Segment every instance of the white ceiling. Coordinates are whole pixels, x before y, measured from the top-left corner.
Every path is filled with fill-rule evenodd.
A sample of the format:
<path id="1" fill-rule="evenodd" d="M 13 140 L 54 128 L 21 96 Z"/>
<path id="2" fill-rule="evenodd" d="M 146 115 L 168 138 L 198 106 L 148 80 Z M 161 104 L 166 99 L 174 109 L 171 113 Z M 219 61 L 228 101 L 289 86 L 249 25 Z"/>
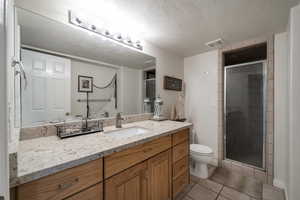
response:
<path id="1" fill-rule="evenodd" d="M 155 66 L 155 58 L 130 48 L 123 46 L 104 38 L 94 35 L 89 35 L 88 31 L 84 31 L 71 25 L 67 25 L 33 13 L 20 9 L 17 10 L 19 21 L 18 19 L 21 29 L 21 43 L 24 45 L 68 55 L 75 56 L 106 63 L 119 66 L 125 66 L 140 69 L 151 66 Z"/>
<path id="2" fill-rule="evenodd" d="M 289 8 L 299 2 L 299 0 L 109 0 L 50 0 L 16 0 L 17 4 L 28 9 L 34 9 L 35 11 L 42 12 L 55 16 L 60 19 L 64 17 L 68 9 L 76 10 L 86 14 L 96 16 L 94 20 L 104 21 L 104 24 L 114 24 L 125 25 L 126 19 L 129 24 L 126 28 L 131 27 L 129 31 L 137 33 L 146 40 L 163 48 L 174 52 L 179 55 L 188 56 L 203 52 L 208 50 L 204 43 L 219 38 L 223 38 L 227 44 L 240 41 L 270 33 L 281 32 L 285 30 L 288 22 Z"/>

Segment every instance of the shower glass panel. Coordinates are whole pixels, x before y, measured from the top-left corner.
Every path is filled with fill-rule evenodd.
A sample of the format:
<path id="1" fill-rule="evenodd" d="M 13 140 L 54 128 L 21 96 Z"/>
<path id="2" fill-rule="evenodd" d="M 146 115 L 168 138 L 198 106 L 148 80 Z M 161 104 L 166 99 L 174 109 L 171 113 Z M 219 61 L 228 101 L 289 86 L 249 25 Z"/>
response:
<path id="1" fill-rule="evenodd" d="M 224 104 L 225 112 L 225 158 L 254 166 L 260 168 L 264 168 L 265 126 L 264 122 L 265 116 L 265 93 L 266 95 L 265 65 L 263 61 L 260 62 L 250 63 L 231 66 L 226 66 L 224 70 L 225 80 L 225 106 Z"/>

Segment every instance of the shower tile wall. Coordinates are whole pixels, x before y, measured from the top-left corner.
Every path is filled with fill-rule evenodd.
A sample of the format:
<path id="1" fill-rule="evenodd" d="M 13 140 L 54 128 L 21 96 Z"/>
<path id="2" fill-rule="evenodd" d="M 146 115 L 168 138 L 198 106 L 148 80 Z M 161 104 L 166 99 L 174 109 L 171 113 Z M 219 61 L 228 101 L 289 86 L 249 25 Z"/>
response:
<path id="1" fill-rule="evenodd" d="M 219 158 L 218 162 L 219 166 L 223 166 L 235 171 L 243 172 L 243 174 L 256 177 L 268 183 L 269 184 L 273 184 L 273 157 L 274 124 L 274 89 L 273 85 L 274 81 L 274 38 L 272 34 L 267 36 L 258 38 L 246 41 L 225 47 L 219 50 L 219 58 L 218 81 L 218 145 L 218 158 Z M 267 83 L 267 117 L 266 122 L 267 129 L 266 134 L 266 151 L 265 155 L 266 159 L 266 171 L 256 169 L 250 166 L 241 163 L 224 160 L 223 141 L 224 135 L 223 130 L 224 132 L 224 87 L 223 56 L 224 52 L 249 46 L 262 43 L 267 42 L 268 59 L 267 62 L 268 64 L 267 69 L 268 73 L 267 74 L 268 78 Z"/>

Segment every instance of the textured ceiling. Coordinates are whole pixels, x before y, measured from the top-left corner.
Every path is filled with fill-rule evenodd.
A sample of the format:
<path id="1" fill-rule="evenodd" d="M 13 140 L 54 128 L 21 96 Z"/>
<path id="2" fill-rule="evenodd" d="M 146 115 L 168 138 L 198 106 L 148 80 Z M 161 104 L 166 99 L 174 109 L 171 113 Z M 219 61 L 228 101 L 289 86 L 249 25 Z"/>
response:
<path id="1" fill-rule="evenodd" d="M 288 22 L 289 8 L 299 2 L 299 0 L 109 0 L 53 0 L 49 1 L 45 0 L 16 0 L 18 5 L 25 8 L 34 10 L 37 12 L 51 15 L 57 17 L 57 19 L 64 19 L 68 9 L 76 10 L 88 15 L 94 16 L 94 20 L 103 22 L 107 25 L 115 24 L 121 26 L 128 22 L 127 31 L 136 33 L 146 40 L 163 48 L 184 56 L 189 56 L 209 50 L 204 44 L 209 41 L 222 37 L 227 44 L 240 41 L 270 33 L 281 32 L 285 30 Z"/>

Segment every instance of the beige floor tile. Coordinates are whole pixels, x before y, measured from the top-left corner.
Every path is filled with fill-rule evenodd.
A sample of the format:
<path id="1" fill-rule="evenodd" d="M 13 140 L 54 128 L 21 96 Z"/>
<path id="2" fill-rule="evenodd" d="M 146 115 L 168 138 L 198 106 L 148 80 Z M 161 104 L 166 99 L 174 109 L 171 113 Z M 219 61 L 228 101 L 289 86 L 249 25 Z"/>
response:
<path id="1" fill-rule="evenodd" d="M 184 193 L 179 193 L 179 195 L 178 193 L 176 197 L 174 197 L 174 200 L 186 200 L 186 194 Z"/>
<path id="2" fill-rule="evenodd" d="M 190 193 L 190 190 L 194 187 L 196 183 L 195 183 L 191 181 L 191 184 L 187 185 L 183 190 L 182 192 L 178 194 L 175 198 L 175 200 L 183 200 L 187 195 L 189 191 Z"/>
<path id="3" fill-rule="evenodd" d="M 204 187 L 197 184 L 193 188 L 188 194 L 189 197 L 195 200 L 215 200 L 217 196 L 217 193 L 213 192 L 210 190 Z"/>
<path id="4" fill-rule="evenodd" d="M 257 199 L 261 199 L 262 197 L 263 188 L 263 184 L 262 182 L 257 180 L 253 178 L 248 178 L 248 176 L 244 183 L 243 188 L 240 188 L 239 192 L 240 191 L 247 194 L 252 197 Z"/>
<path id="5" fill-rule="evenodd" d="M 216 172 L 210 177 L 211 180 L 220 184 L 224 184 L 225 182 L 229 177 L 231 172 L 227 169 L 223 168 L 218 168 L 214 171 Z"/>
<path id="6" fill-rule="evenodd" d="M 285 198 L 284 192 L 283 190 L 272 186 L 267 184 L 264 184 L 263 187 L 263 199 L 266 200 L 284 200 Z"/>
<path id="7" fill-rule="evenodd" d="M 199 183 L 200 179 L 201 178 L 195 177 L 197 176 L 190 175 L 190 179 L 191 183 L 195 183 L 193 184 L 198 183 Z"/>
<path id="8" fill-rule="evenodd" d="M 233 188 L 238 191 L 242 193 L 244 193 L 250 196 L 259 199 L 263 198 L 262 197 L 262 187 L 263 183 L 255 178 L 251 177 L 244 176 L 238 173 L 222 169 L 221 170 L 217 169 L 215 174 L 210 179 L 216 182 L 221 183 L 228 187 Z"/>
<path id="9" fill-rule="evenodd" d="M 225 186 L 222 190 L 220 195 L 223 197 L 224 197 L 230 200 L 251 200 L 249 196 L 245 194 L 239 192 L 230 188 L 226 187 Z"/>
<path id="10" fill-rule="evenodd" d="M 199 179 L 201 180 L 197 183 L 200 185 L 217 193 L 219 193 L 221 190 L 223 186 L 223 185 L 220 184 L 215 182 L 208 179 Z"/>
<path id="11" fill-rule="evenodd" d="M 230 200 L 220 195 L 217 199 L 218 200 Z"/>

